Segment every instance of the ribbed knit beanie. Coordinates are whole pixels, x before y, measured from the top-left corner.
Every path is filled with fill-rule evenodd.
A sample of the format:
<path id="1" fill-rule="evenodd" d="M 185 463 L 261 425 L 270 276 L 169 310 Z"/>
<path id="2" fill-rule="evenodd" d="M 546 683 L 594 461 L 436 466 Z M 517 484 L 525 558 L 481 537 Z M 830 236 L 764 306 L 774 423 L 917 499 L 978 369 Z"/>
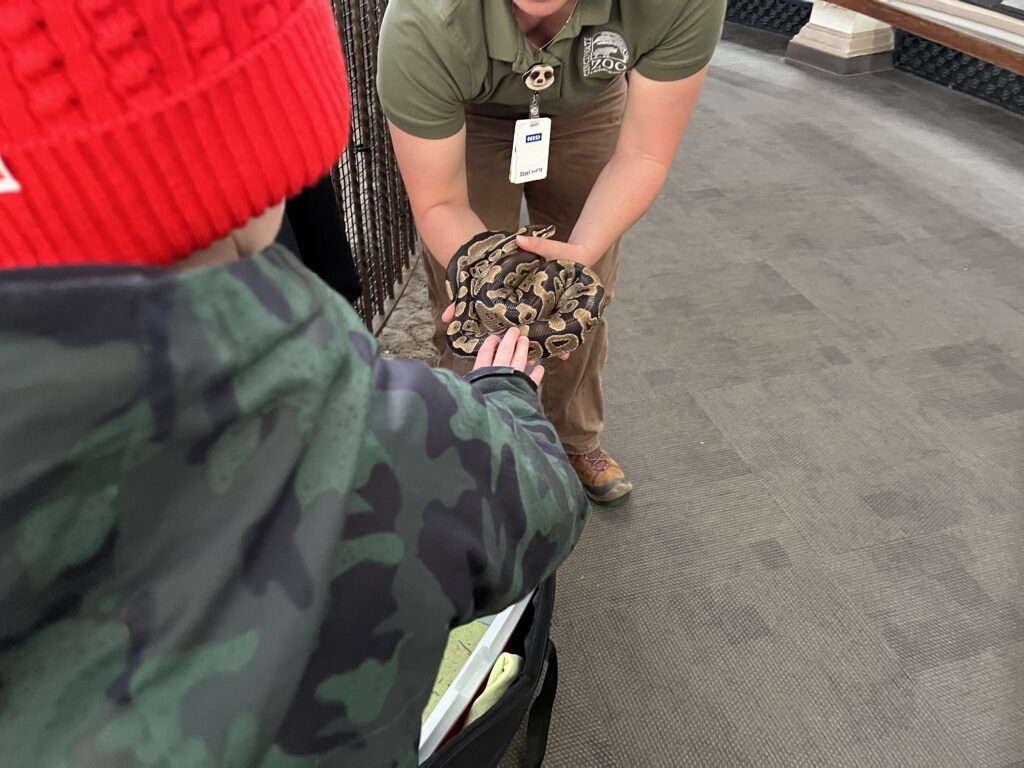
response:
<path id="1" fill-rule="evenodd" d="M 117 263 L 165 265 L 204 247 L 321 177 L 341 155 L 348 137 L 350 106 L 343 56 L 328 0 L 0 0 L 0 269 L 52 265 Z"/>

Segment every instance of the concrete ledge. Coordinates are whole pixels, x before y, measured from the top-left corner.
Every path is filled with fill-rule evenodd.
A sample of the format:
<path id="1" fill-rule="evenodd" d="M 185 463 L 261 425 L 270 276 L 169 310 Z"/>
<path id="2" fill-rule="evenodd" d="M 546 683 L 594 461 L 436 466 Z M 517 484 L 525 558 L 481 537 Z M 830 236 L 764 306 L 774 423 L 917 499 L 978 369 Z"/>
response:
<path id="1" fill-rule="evenodd" d="M 832 54 L 791 41 L 787 48 L 786 63 L 810 68 L 842 76 L 852 76 L 890 70 L 893 69 L 891 50 L 846 58 Z"/>

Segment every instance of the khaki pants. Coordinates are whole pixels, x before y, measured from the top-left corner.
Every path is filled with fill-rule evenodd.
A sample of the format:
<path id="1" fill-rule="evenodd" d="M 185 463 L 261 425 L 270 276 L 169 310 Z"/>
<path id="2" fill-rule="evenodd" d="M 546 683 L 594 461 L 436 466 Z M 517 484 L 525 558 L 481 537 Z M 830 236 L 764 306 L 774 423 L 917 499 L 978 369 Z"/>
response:
<path id="1" fill-rule="evenodd" d="M 570 236 L 594 183 L 614 152 L 625 106 L 626 84 L 622 77 L 590 105 L 572 114 L 553 118 L 548 178 L 520 186 L 508 182 L 515 118 L 487 115 L 467 107 L 467 170 L 470 205 L 488 229 L 513 230 L 519 226 L 522 200 L 525 193 L 531 224 L 556 226 L 555 239 L 565 240 Z M 586 454 L 598 446 L 604 422 L 601 379 L 608 348 L 606 320 L 602 319 L 584 344 L 565 361 L 554 359 L 544 361 L 546 372 L 541 394 L 546 414 L 553 423 L 568 454 Z M 471 369 L 472 361 L 454 357 L 446 345 L 446 326 L 439 317 L 449 303 L 445 287 L 445 272 L 433 257 L 425 259 L 435 329 L 433 340 L 440 356 L 437 364 L 463 374 Z M 617 241 L 593 267 L 605 286 L 607 301 L 613 298 L 621 244 Z"/>

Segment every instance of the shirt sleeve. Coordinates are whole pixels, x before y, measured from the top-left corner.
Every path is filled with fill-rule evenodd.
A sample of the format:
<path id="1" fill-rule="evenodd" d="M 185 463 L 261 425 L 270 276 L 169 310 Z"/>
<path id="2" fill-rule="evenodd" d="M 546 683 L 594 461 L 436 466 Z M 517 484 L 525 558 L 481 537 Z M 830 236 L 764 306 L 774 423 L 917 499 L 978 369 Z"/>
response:
<path id="1" fill-rule="evenodd" d="M 469 48 L 462 43 L 456 30 L 439 17 L 432 17 L 429 9 L 415 10 L 406 5 L 393 4 L 384 18 L 379 39 L 377 89 L 382 108 L 388 119 L 403 131 L 419 138 L 442 139 L 456 134 L 464 125 L 464 108 L 471 79 L 464 52 Z"/>
<path id="2" fill-rule="evenodd" d="M 642 76 L 658 81 L 673 81 L 685 79 L 699 72 L 709 63 L 722 33 L 726 8 L 726 0 L 689 0 L 681 3 L 664 3 L 664 7 L 674 7 L 672 20 L 665 26 L 666 32 L 662 40 L 638 59 L 636 69 Z"/>
<path id="3" fill-rule="evenodd" d="M 365 500 L 384 500 L 388 509 L 401 505 L 416 521 L 405 528 L 407 552 L 434 578 L 447 604 L 437 611 L 456 626 L 480 616 L 491 615 L 518 601 L 548 577 L 569 555 L 583 531 L 591 506 L 553 427 L 544 414 L 536 391 L 518 376 L 499 376 L 467 382 L 448 370 L 432 369 L 419 362 L 385 359 L 365 329 L 352 327 L 349 332 L 350 347 L 371 367 L 373 383 L 365 424 L 379 455 L 388 457 L 357 492 Z"/>

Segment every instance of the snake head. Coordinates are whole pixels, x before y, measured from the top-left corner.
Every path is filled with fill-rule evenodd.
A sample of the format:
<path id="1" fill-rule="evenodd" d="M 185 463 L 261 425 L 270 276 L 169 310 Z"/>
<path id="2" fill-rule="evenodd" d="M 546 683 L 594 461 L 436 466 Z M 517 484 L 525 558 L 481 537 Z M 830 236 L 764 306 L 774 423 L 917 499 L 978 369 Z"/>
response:
<path id="1" fill-rule="evenodd" d="M 523 235 L 545 239 L 550 239 L 556 232 L 556 228 L 552 225 L 544 226 L 526 226 L 522 227 L 515 233 L 517 237 Z"/>

